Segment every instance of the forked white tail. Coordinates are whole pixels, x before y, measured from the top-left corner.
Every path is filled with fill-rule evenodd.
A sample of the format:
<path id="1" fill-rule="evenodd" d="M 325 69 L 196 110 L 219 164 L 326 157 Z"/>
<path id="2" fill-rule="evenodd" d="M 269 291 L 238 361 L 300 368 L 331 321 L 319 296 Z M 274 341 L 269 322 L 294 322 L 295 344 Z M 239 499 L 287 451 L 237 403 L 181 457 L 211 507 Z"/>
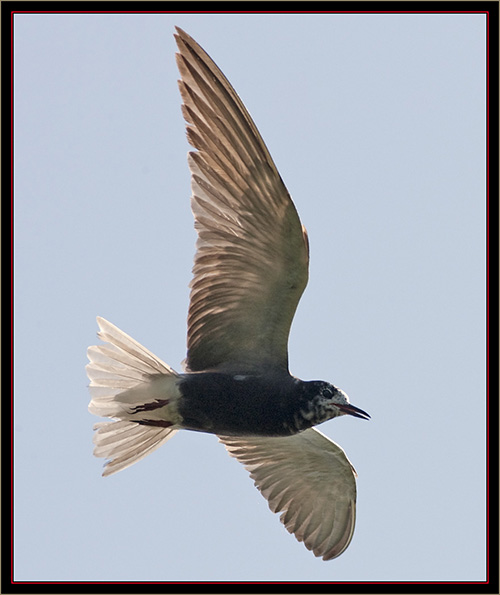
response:
<path id="1" fill-rule="evenodd" d="M 165 363 L 144 347 L 105 319 L 98 317 L 97 322 L 100 330 L 97 336 L 107 344 L 89 347 L 87 353 L 90 362 L 86 367 L 90 383 L 91 399 L 88 410 L 98 416 L 111 418 L 116 421 L 97 423 L 94 427 L 95 456 L 108 458 L 103 474 L 107 476 L 126 468 L 158 448 L 176 433 L 180 419 L 177 409 L 179 375 Z"/>

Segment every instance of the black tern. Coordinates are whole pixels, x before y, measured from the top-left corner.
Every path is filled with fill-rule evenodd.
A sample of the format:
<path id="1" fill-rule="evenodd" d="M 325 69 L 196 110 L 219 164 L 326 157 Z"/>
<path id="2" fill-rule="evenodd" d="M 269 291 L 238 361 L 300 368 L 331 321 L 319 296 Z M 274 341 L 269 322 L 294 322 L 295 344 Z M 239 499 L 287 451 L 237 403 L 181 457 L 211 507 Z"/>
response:
<path id="1" fill-rule="evenodd" d="M 176 27 L 177 63 L 181 77 L 179 83 L 188 141 L 196 149 L 188 154 L 192 190 L 191 205 L 198 233 L 188 316 L 187 351 L 183 373 L 178 373 L 110 322 L 98 317 L 99 337 L 105 344 L 89 347 L 87 370 L 91 391 L 90 413 L 114 420 L 95 424 L 94 455 L 108 459 L 102 475 L 108 476 L 133 464 L 162 445 L 181 429 L 215 433 L 231 455 L 244 465 L 273 512 L 282 512 L 280 519 L 288 531 L 316 555 L 328 561 L 340 555 L 348 547 L 354 532 L 356 499 L 355 471 L 342 448 L 313 427 L 330 419 L 347 414 L 367 420 L 371 416 L 351 404 L 345 392 L 325 381 L 303 381 L 289 374 L 287 344 L 292 319 L 308 279 L 309 248 L 306 230 L 302 225 L 293 202 L 254 123 L 235 90 L 205 51 L 184 31 Z"/>

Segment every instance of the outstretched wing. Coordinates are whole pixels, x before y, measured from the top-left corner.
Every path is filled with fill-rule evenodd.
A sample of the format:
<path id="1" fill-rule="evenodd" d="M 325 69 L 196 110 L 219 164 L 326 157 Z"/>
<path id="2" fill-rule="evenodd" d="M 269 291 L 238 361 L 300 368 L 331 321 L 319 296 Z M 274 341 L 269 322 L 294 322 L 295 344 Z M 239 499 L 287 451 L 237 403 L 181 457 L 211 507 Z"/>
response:
<path id="1" fill-rule="evenodd" d="M 340 447 L 316 429 L 309 429 L 298 434 L 285 437 L 269 437 L 251 436 L 239 437 L 219 436 L 229 453 L 245 466 L 257 487 L 268 501 L 270 509 L 274 512 L 282 512 L 280 519 L 288 531 L 292 534 L 317 556 L 327 560 L 337 557 L 348 547 L 354 532 L 356 508 L 356 494 L 355 471 L 344 452 Z"/>
<path id="2" fill-rule="evenodd" d="M 189 371 L 199 371 L 209 369 L 248 371 L 270 367 L 288 369 L 287 343 L 290 327 L 297 305 L 308 279 L 308 251 L 307 236 L 290 196 L 255 125 L 240 99 L 221 71 L 201 47 L 185 32 L 177 28 L 176 40 L 179 50 L 177 61 L 181 77 L 179 83 L 189 143 L 198 151 L 189 152 L 188 161 L 192 176 L 192 206 L 198 238 L 193 273 L 188 320 L 188 348 L 186 364 Z"/>

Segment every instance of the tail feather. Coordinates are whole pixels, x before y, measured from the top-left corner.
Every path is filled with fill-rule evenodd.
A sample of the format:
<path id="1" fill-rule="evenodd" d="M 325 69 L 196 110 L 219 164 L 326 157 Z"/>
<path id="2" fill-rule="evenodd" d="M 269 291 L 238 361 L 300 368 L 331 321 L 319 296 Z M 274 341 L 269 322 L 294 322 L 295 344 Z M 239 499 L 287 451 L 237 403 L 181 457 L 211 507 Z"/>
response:
<path id="1" fill-rule="evenodd" d="M 145 365 L 145 369 L 150 375 L 153 370 L 159 373 L 168 374 L 176 374 L 174 370 L 151 352 L 117 327 L 100 316 L 96 318 L 100 329 L 97 336 L 102 340 L 121 350 L 122 357 L 125 358 L 121 361 L 128 367 L 135 368 L 138 366 Z"/>
<path id="2" fill-rule="evenodd" d="M 98 336 L 107 344 L 89 347 L 87 354 L 90 362 L 86 368 L 90 381 L 89 389 L 92 397 L 89 406 L 89 411 L 98 416 L 111 418 L 118 421 L 97 423 L 94 427 L 94 455 L 108 459 L 102 475 L 106 476 L 128 467 L 159 447 L 176 433 L 180 419 L 176 403 L 180 395 L 178 387 L 179 376 L 173 369 L 136 341 L 103 318 L 97 317 L 100 330 Z"/>
<path id="3" fill-rule="evenodd" d="M 124 421 L 102 422 L 94 425 L 95 432 L 93 440 L 95 444 L 94 455 L 100 457 L 104 457 L 109 460 L 106 464 L 102 476 L 108 476 L 124 469 L 139 461 L 158 448 L 176 434 L 177 429 L 141 425 L 134 422 Z"/>

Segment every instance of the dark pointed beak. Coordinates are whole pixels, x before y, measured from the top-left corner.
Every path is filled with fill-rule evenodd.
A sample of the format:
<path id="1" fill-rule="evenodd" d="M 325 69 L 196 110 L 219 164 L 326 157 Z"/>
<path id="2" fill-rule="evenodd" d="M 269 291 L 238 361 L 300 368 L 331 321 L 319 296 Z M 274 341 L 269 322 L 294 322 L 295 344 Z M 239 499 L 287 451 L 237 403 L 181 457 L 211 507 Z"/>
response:
<path id="1" fill-rule="evenodd" d="M 350 404 L 336 406 L 344 413 L 352 416 L 367 420 L 371 418 L 369 414 L 362 410 Z"/>

